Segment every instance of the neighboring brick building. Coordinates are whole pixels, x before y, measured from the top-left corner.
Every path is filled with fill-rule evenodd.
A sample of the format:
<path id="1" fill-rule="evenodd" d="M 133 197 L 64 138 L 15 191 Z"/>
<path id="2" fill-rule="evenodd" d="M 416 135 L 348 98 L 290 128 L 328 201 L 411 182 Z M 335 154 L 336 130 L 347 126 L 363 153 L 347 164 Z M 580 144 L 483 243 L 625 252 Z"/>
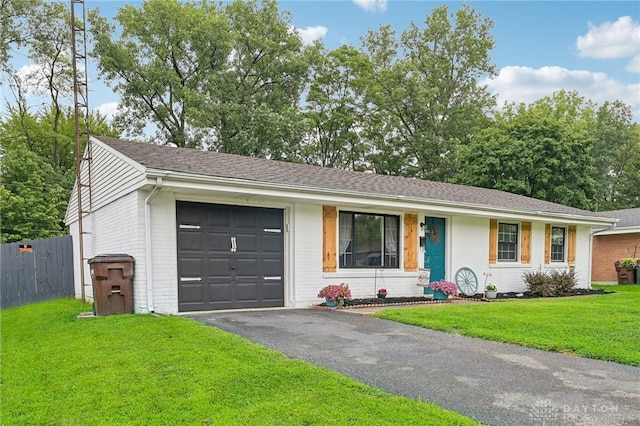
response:
<path id="1" fill-rule="evenodd" d="M 600 212 L 604 216 L 617 218 L 620 220 L 615 228 L 596 233 L 593 237 L 592 266 L 592 274 L 591 279 L 595 282 L 617 282 L 617 273 L 615 269 L 614 263 L 622 258 L 628 257 L 635 258 L 640 258 L 640 208 Z"/>

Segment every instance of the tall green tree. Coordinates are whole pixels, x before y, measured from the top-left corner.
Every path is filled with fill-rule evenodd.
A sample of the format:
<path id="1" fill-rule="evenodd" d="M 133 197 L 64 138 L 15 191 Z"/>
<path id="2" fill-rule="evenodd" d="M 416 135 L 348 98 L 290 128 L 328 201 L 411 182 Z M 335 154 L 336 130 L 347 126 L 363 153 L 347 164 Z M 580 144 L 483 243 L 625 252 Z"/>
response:
<path id="1" fill-rule="evenodd" d="M 595 140 L 592 152 L 595 162 L 595 178 L 597 186 L 596 202 L 598 210 L 609 210 L 635 207 L 640 206 L 640 200 L 638 196 L 640 192 L 639 166 L 640 150 L 640 136 L 638 124 L 634 124 L 631 108 L 619 101 L 605 103 L 595 110 L 594 118 L 595 120 L 592 134 Z"/>
<path id="2" fill-rule="evenodd" d="M 562 91 L 531 104 L 509 105 L 504 112 L 496 114 L 493 125 L 479 132 L 471 143 L 462 150 L 458 172 L 454 182 L 470 185 L 497 189 L 584 209 L 595 208 L 596 183 L 594 179 L 594 160 L 591 153 L 595 141 L 591 131 L 591 110 L 577 94 Z"/>
<path id="3" fill-rule="evenodd" d="M 9 106 L 9 116 L 5 119 L 0 119 L 1 182 L 2 188 L 0 209 L 2 216 L 2 228 L 3 240 L 8 241 L 42 238 L 59 235 L 65 232 L 63 219 L 75 180 L 75 125 L 73 111 L 70 107 L 63 108 L 59 115 L 53 106 L 36 113 L 31 113 Z M 115 128 L 99 113 L 95 112 L 90 115 L 92 127 L 96 133 L 106 136 L 118 137 L 121 133 Z M 83 148 L 86 143 L 86 136 L 81 141 Z"/>
<path id="4" fill-rule="evenodd" d="M 54 168 L 41 157 L 25 148 L 21 147 L 1 153 L 0 162 L 0 239 L 2 243 L 59 236 L 63 234 L 62 220 L 68 197 L 68 192 L 64 187 L 64 177 L 60 170 Z"/>
<path id="5" fill-rule="evenodd" d="M 149 123 L 155 124 L 160 141 L 183 147 L 202 147 L 208 133 L 191 125 L 189 118 L 202 104 L 203 75 L 209 75 L 219 84 L 219 76 L 226 68 L 227 59 L 231 52 L 229 20 L 210 2 L 181 2 L 177 0 L 147 0 L 139 7 L 127 5 L 119 9 L 115 17 L 122 28 L 121 33 L 116 33 L 115 26 L 99 15 L 99 10 L 94 10 L 88 15 L 94 42 L 93 56 L 97 61 L 99 70 L 108 83 L 121 95 L 121 105 L 117 119 L 119 123 L 126 123 L 128 134 L 140 136 Z"/>
<path id="6" fill-rule="evenodd" d="M 291 146 L 297 146 L 302 136 L 302 119 L 299 108 L 299 103 L 307 81 L 308 61 L 302 41 L 296 32 L 292 31 L 291 17 L 289 13 L 279 11 L 277 0 L 235 0 L 224 7 L 224 13 L 230 24 L 230 37 L 232 49 L 224 69 L 219 75 L 203 70 L 203 85 L 206 96 L 195 119 L 199 126 L 211 131 L 210 148 L 217 151 L 245 155 L 282 159 L 286 158 Z"/>
<path id="7" fill-rule="evenodd" d="M 366 155 L 371 151 L 371 147 L 361 135 L 365 123 L 366 105 L 365 94 L 371 71 L 370 63 L 363 54 L 353 47 L 344 45 L 330 52 L 320 46 L 312 62 L 311 81 L 304 108 L 304 115 L 308 125 L 307 134 L 301 146 L 300 156 L 305 163 L 323 165 L 321 166 L 357 170 L 367 167 L 365 161 Z"/>
<path id="8" fill-rule="evenodd" d="M 465 4 L 451 15 L 446 5 L 435 8 L 422 27 L 412 24 L 399 38 L 390 26 L 383 26 L 377 31 L 370 31 L 363 39 L 363 47 L 372 65 L 373 72 L 367 98 L 370 109 L 365 134 L 375 145 L 375 153 L 369 157 L 377 172 L 445 181 L 452 177 L 457 149 L 467 144 L 474 133 L 486 124 L 486 114 L 496 102 L 486 87 L 478 84 L 480 78 L 494 75 L 495 69 L 489 54 L 495 43 L 491 33 L 493 23 Z"/>

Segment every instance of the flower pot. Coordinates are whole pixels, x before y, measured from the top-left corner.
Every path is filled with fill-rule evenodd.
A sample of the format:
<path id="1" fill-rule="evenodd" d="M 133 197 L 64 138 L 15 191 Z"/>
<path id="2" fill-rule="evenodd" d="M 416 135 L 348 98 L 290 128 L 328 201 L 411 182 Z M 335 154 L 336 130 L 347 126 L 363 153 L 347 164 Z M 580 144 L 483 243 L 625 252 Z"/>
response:
<path id="1" fill-rule="evenodd" d="M 486 298 L 489 299 L 495 299 L 497 296 L 497 291 L 491 291 L 487 290 L 486 293 Z"/>
<path id="2" fill-rule="evenodd" d="M 448 295 L 447 295 L 443 292 L 440 290 L 435 290 L 433 291 L 434 299 L 439 300 L 448 300 Z"/>
<path id="3" fill-rule="evenodd" d="M 336 302 L 332 300 L 326 299 L 326 306 L 331 308 L 335 308 L 337 306 Z"/>
<path id="4" fill-rule="evenodd" d="M 378 296 L 376 297 L 381 298 L 386 298 L 386 294 L 380 293 L 376 295 Z"/>

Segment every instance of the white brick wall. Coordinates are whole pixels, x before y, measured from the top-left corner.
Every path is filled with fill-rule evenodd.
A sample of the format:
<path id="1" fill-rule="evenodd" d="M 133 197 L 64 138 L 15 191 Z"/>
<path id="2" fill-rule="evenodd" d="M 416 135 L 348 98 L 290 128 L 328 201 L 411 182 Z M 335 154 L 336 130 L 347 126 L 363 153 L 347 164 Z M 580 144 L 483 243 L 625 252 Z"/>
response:
<path id="1" fill-rule="evenodd" d="M 178 309 L 177 264 L 176 206 L 175 198 L 173 192 L 161 192 L 153 200 L 151 204 L 151 255 L 153 270 L 153 299 L 154 311 L 160 313 L 177 313 Z"/>
<path id="2" fill-rule="evenodd" d="M 83 229 L 86 233 L 84 240 L 84 256 L 87 260 L 97 255 L 110 254 L 125 254 L 135 257 L 135 273 L 133 283 L 133 301 L 137 311 L 141 304 L 146 305 L 146 272 L 144 250 L 144 229 L 142 225 L 144 221 L 143 198 L 141 203 L 141 194 L 133 192 L 118 199 L 93 212 L 83 219 Z M 77 297 L 81 297 L 81 291 L 79 271 L 79 261 L 78 223 L 74 222 L 70 227 L 74 245 L 75 291 Z M 85 259 L 85 291 L 87 298 L 91 300 L 93 296 L 91 284 L 90 269 Z"/>

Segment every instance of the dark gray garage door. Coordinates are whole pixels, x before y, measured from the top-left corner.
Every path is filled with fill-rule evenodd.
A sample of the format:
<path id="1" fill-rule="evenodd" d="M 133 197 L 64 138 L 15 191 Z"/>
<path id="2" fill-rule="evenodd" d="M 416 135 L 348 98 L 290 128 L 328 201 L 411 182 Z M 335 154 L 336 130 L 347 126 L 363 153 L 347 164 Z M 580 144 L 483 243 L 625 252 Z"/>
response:
<path id="1" fill-rule="evenodd" d="M 284 307 L 284 253 L 283 210 L 276 209 L 184 202 L 178 201 L 177 206 L 178 286 L 179 312 L 237 308 Z"/>

